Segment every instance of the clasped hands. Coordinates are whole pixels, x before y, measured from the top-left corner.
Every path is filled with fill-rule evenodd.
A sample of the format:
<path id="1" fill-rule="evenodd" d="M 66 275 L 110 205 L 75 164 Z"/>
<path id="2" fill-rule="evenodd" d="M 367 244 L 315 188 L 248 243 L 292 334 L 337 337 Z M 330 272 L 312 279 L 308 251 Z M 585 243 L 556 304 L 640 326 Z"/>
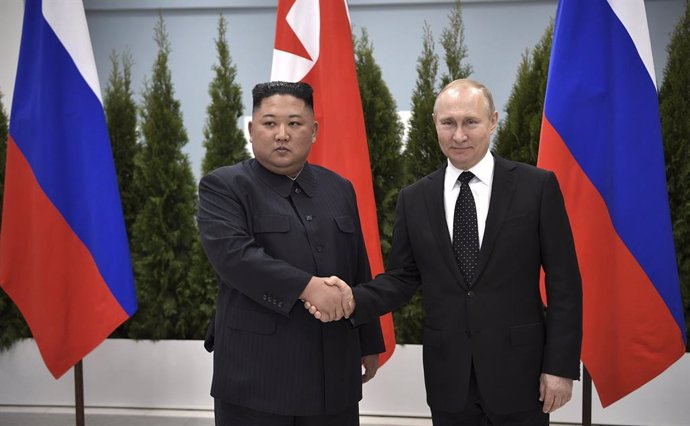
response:
<path id="1" fill-rule="evenodd" d="M 336 321 L 345 318 L 349 318 L 355 308 L 356 304 L 352 293 L 352 289 L 341 279 L 335 276 L 329 277 L 312 277 L 299 298 L 304 302 L 304 307 L 316 318 L 324 322 Z"/>

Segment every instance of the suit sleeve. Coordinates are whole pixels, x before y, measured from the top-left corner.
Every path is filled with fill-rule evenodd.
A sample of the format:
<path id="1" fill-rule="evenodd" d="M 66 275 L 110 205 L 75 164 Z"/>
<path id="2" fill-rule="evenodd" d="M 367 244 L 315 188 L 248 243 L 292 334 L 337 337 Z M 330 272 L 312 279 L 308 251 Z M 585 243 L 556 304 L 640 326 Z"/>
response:
<path id="1" fill-rule="evenodd" d="M 378 275 L 373 281 L 356 286 L 353 290 L 356 303 L 356 308 L 352 320 L 353 324 L 358 325 L 376 320 L 380 316 L 391 311 L 410 300 L 421 283 L 420 276 L 408 236 L 408 225 L 405 206 L 405 190 L 399 193 L 396 209 L 396 217 L 394 226 L 391 251 L 388 258 L 386 272 Z"/>
<path id="2" fill-rule="evenodd" d="M 202 246 L 210 262 L 223 283 L 230 283 L 236 289 L 259 304 L 287 317 L 312 275 L 291 265 L 284 261 L 269 256 L 250 233 L 248 227 L 247 212 L 236 194 L 217 173 L 203 177 L 199 186 L 199 205 L 197 217 Z"/>
<path id="3" fill-rule="evenodd" d="M 582 337 L 582 287 L 572 233 L 561 192 L 554 173 L 549 173 L 544 189 L 540 210 L 540 242 L 542 249 L 542 261 L 545 277 L 547 300 L 546 326 L 547 331 L 542 372 L 558 376 L 579 379 L 580 373 L 579 369 Z"/>
<path id="4" fill-rule="evenodd" d="M 358 328 L 360 342 L 361 352 L 361 356 L 377 354 L 385 352 L 385 345 L 381 328 L 379 321 L 373 321 Z M 356 214 L 357 221 L 356 228 L 358 236 L 357 253 L 357 265 L 356 278 L 353 284 L 356 288 L 356 283 L 363 283 L 371 280 L 371 270 L 361 226 L 358 212 Z M 349 186 L 355 208 L 355 212 L 359 211 L 356 199 L 356 194 L 353 187 Z"/>

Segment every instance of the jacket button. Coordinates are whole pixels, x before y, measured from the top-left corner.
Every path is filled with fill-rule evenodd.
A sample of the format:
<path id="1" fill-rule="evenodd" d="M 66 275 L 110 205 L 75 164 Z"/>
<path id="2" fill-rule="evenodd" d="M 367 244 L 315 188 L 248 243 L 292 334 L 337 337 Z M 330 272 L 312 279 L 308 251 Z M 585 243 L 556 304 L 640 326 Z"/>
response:
<path id="1" fill-rule="evenodd" d="M 308 215 L 304 218 L 308 221 L 312 221 L 313 217 L 312 215 Z"/>
<path id="2" fill-rule="evenodd" d="M 323 247 L 321 246 L 317 246 L 316 249 L 317 252 L 319 253 L 323 252 Z"/>
<path id="3" fill-rule="evenodd" d="M 471 290 L 470 289 L 467 293 L 467 296 L 470 298 L 474 297 L 475 293 Z"/>

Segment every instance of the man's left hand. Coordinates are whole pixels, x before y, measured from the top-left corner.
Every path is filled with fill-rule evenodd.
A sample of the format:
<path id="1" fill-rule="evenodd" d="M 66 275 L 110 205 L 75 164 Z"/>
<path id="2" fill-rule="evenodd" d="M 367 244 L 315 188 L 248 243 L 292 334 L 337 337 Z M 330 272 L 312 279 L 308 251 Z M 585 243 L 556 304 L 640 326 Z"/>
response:
<path id="1" fill-rule="evenodd" d="M 364 369 L 364 372 L 362 376 L 362 383 L 365 383 L 371 379 L 375 376 L 379 366 L 379 357 L 378 353 L 373 355 L 367 355 L 362 358 L 362 365 Z"/>
<path id="2" fill-rule="evenodd" d="M 551 413 L 563 406 L 571 399 L 572 395 L 573 379 L 561 377 L 543 373 L 542 372 L 540 379 L 540 395 L 539 400 L 543 402 L 543 413 Z"/>

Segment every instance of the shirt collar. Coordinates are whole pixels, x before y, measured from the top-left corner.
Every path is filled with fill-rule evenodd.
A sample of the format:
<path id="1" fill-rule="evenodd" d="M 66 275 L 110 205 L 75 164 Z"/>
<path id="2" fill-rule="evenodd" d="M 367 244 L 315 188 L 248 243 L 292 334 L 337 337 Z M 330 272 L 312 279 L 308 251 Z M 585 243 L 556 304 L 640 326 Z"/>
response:
<path id="1" fill-rule="evenodd" d="M 472 172 L 475 176 L 475 178 L 487 185 L 491 182 L 494 168 L 494 158 L 488 149 L 487 152 L 481 160 L 467 171 Z M 455 183 L 460 175 L 464 170 L 456 168 L 448 159 L 445 178 L 446 182 L 450 184 L 448 187 L 452 187 Z"/>
<path id="2" fill-rule="evenodd" d="M 305 163 L 304 167 L 297 177 L 294 181 L 287 176 L 274 173 L 268 170 L 255 159 L 252 159 L 251 165 L 252 169 L 256 172 L 260 179 L 273 189 L 280 195 L 287 198 L 291 193 L 295 185 L 299 186 L 307 196 L 312 197 L 316 190 L 317 182 L 312 168 L 309 163 Z"/>

